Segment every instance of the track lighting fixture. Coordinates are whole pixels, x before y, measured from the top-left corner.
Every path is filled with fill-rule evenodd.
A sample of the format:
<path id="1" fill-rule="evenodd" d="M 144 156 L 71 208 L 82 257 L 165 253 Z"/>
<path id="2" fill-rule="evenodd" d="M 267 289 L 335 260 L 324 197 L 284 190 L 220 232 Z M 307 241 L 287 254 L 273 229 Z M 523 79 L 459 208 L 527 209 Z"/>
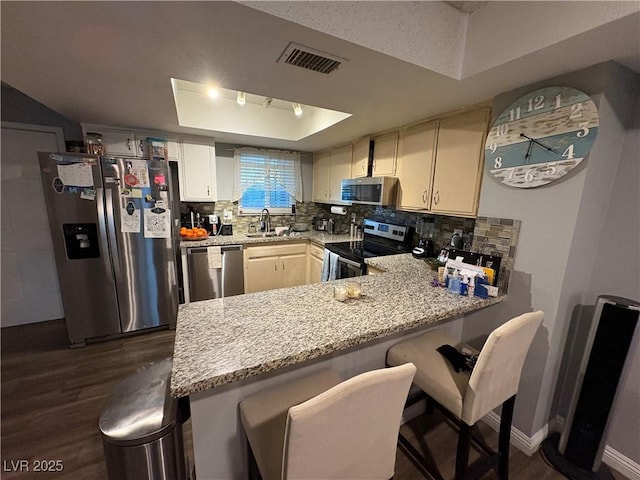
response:
<path id="1" fill-rule="evenodd" d="M 292 105 L 293 110 L 296 116 L 301 116 L 303 113 L 302 106 L 298 103 L 293 102 Z"/>
<path id="2" fill-rule="evenodd" d="M 245 105 L 246 101 L 245 93 L 240 91 L 238 91 L 237 94 L 237 100 L 236 100 L 238 105 Z"/>

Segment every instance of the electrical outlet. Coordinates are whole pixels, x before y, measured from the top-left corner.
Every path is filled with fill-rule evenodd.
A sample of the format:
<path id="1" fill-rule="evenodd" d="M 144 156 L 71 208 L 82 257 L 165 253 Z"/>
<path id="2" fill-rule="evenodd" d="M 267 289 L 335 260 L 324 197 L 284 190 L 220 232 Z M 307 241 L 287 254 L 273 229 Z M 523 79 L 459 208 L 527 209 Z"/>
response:
<path id="1" fill-rule="evenodd" d="M 223 219 L 226 220 L 232 220 L 233 217 L 232 212 L 231 210 L 225 209 L 223 211 Z"/>
<path id="2" fill-rule="evenodd" d="M 356 215 L 357 214 L 353 213 L 351 215 L 351 223 L 355 223 L 356 221 Z"/>
<path id="3" fill-rule="evenodd" d="M 461 236 L 463 235 L 463 230 L 461 229 L 454 229 L 453 233 L 454 235 L 457 234 Z"/>

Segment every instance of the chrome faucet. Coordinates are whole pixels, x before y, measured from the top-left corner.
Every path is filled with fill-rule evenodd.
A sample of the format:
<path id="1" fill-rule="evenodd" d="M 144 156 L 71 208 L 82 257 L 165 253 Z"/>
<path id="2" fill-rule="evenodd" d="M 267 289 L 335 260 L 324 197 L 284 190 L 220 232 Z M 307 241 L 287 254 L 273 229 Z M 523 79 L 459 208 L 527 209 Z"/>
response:
<path id="1" fill-rule="evenodd" d="M 265 232 L 266 233 L 270 232 L 271 228 L 270 219 L 270 214 L 268 209 L 267 208 L 263 208 L 261 212 L 259 221 L 260 221 L 261 230 Z M 265 215 L 266 212 L 266 217 Z"/>

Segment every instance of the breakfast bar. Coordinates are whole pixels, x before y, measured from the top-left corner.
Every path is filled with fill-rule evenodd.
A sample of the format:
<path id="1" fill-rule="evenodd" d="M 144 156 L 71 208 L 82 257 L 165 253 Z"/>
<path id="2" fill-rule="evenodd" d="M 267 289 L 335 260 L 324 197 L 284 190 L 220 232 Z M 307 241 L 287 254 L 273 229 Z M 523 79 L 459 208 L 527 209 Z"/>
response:
<path id="1" fill-rule="evenodd" d="M 190 396 L 196 471 L 198 478 L 228 480 L 246 478 L 246 446 L 237 411 L 237 404 L 248 395 L 328 366 L 345 378 L 373 369 L 383 367 L 386 349 L 405 336 L 420 332 L 437 324 L 503 301 L 504 297 L 484 299 L 454 295 L 444 288 L 431 286 L 436 273 L 423 261 L 404 254 L 370 259 L 366 262 L 384 274 L 359 277 L 363 294 L 361 298 L 338 302 L 333 297 L 333 287 L 346 282 L 341 280 L 184 304 L 179 309 L 170 392 L 177 397 Z"/>

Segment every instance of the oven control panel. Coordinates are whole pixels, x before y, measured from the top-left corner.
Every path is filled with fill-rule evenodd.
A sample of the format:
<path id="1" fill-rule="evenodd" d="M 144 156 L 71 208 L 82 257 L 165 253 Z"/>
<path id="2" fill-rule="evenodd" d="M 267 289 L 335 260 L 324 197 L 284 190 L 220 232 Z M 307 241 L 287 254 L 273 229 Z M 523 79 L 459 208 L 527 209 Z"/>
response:
<path id="1" fill-rule="evenodd" d="M 368 219 L 364 219 L 363 226 L 365 235 L 373 235 L 403 243 L 405 242 L 407 235 L 408 227 L 380 222 Z"/>

